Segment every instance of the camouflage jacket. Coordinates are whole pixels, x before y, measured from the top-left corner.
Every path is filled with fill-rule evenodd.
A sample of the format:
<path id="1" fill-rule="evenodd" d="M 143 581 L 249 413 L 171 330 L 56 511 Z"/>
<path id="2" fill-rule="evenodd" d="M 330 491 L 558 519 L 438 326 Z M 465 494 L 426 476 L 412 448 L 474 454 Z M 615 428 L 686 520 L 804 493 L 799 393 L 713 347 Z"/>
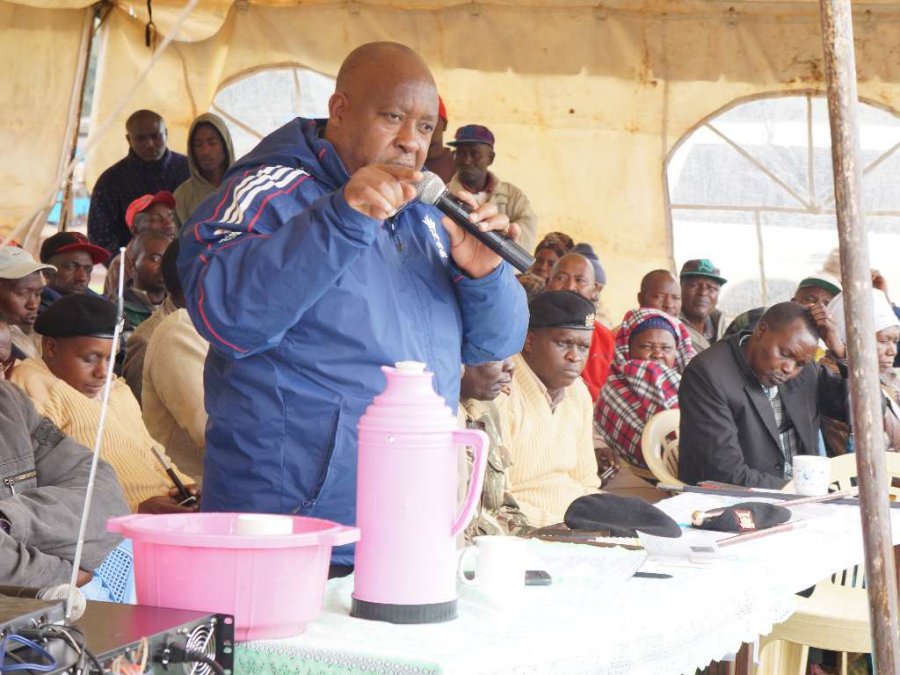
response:
<path id="1" fill-rule="evenodd" d="M 460 417 L 465 416 L 465 424 L 467 428 L 483 430 L 488 436 L 490 441 L 481 500 L 475 515 L 465 532 L 466 543 L 470 543 L 475 536 L 484 535 L 522 535 L 532 530 L 515 499 L 509 490 L 506 470 L 512 463 L 510 454 L 501 439 L 498 411 L 493 403 L 470 399 L 460 403 Z M 472 451 L 467 449 L 467 474 L 471 477 L 473 461 Z"/>

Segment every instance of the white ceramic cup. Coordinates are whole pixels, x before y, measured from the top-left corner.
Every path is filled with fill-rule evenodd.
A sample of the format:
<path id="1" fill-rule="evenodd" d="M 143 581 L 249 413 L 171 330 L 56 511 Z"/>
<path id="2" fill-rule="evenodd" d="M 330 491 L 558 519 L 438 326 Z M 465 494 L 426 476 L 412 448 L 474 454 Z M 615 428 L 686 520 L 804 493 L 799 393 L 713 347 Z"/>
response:
<path id="1" fill-rule="evenodd" d="M 811 455 L 798 455 L 793 458 L 793 478 L 795 490 L 798 495 L 811 496 L 823 496 L 828 494 L 830 478 L 830 460 L 826 457 Z"/>
<path id="2" fill-rule="evenodd" d="M 269 514 L 238 514 L 234 526 L 234 533 L 243 536 L 276 535 L 288 535 L 293 533 L 293 519 L 289 516 Z"/>
<path id="3" fill-rule="evenodd" d="M 511 536 L 484 535 L 474 538 L 474 545 L 463 550 L 460 558 L 459 577 L 465 584 L 478 586 L 486 595 L 497 597 L 514 597 L 523 591 L 525 587 L 526 553 L 526 540 Z M 474 579 L 469 579 L 464 573 L 472 556 L 476 557 Z"/>

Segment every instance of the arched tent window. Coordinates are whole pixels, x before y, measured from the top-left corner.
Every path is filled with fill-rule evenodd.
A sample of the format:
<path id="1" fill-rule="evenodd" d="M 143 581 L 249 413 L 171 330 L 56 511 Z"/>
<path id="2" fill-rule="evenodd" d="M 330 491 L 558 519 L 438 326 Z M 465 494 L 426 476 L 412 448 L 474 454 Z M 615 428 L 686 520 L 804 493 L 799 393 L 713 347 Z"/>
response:
<path id="1" fill-rule="evenodd" d="M 230 82 L 219 91 L 215 97 L 210 110 L 226 119 L 232 136 L 236 154 L 239 158 L 253 148 L 261 138 L 297 116 L 310 118 L 327 116 L 327 103 L 334 90 L 335 82 L 333 78 L 311 70 L 295 66 L 281 66 L 255 71 Z"/>
<path id="2" fill-rule="evenodd" d="M 790 299 L 799 279 L 822 268 L 837 245 L 837 238 L 827 101 L 823 96 L 814 93 L 756 99 L 734 105 L 709 118 L 682 139 L 670 155 L 667 170 L 675 262 L 680 266 L 687 259 L 710 257 L 729 281 L 722 289 L 719 306 L 728 318 L 750 308 Z M 896 296 L 900 299 L 900 120 L 894 113 L 868 104 L 860 104 L 860 131 L 864 178 L 863 190 L 872 265 L 885 275 Z"/>

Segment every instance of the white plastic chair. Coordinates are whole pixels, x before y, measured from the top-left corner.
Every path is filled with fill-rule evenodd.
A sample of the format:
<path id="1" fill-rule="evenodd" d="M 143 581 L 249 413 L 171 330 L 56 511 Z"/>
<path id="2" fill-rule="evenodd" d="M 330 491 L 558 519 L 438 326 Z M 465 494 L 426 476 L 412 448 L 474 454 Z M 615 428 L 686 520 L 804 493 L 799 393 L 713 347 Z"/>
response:
<path id="1" fill-rule="evenodd" d="M 835 574 L 829 579 L 818 584 L 809 598 L 797 597 L 797 610 L 787 621 L 774 627 L 773 632 L 762 640 L 763 661 L 757 673 L 776 673 L 780 675 L 806 674 L 809 648 L 815 648 L 841 652 L 841 674 L 846 675 L 848 666 L 847 653 L 871 653 L 872 647 L 864 566 L 860 565 Z M 856 455 L 848 454 L 831 459 L 831 483 L 838 490 L 848 490 L 857 487 Z M 888 492 L 894 500 L 900 496 L 900 453 L 887 452 L 885 456 L 887 471 L 890 480 Z M 771 643 L 783 641 L 779 649 Z M 784 489 L 793 491 L 792 483 Z"/>
<path id="2" fill-rule="evenodd" d="M 680 486 L 685 484 L 677 478 L 678 470 L 678 438 L 680 419 L 680 411 L 676 409 L 662 411 L 656 414 L 647 422 L 642 433 L 641 442 L 641 447 L 644 460 L 655 478 L 662 484 L 668 484 Z"/>

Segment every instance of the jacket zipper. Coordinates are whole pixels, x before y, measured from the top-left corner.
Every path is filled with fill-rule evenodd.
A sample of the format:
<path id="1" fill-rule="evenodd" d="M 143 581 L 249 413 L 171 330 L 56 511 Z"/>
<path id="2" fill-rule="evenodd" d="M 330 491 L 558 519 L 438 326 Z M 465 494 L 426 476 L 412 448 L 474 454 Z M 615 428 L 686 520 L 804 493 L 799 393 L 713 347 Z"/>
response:
<path id="1" fill-rule="evenodd" d="M 386 220 L 385 224 L 388 228 L 391 239 L 399 253 L 403 253 L 403 245 L 402 241 L 399 237 L 396 226 L 395 220 L 397 216 L 395 215 Z"/>
<path id="2" fill-rule="evenodd" d="M 11 495 L 16 495 L 16 489 L 15 487 L 17 483 L 36 477 L 36 470 L 30 470 L 3 479 L 3 483 L 10 491 Z"/>

